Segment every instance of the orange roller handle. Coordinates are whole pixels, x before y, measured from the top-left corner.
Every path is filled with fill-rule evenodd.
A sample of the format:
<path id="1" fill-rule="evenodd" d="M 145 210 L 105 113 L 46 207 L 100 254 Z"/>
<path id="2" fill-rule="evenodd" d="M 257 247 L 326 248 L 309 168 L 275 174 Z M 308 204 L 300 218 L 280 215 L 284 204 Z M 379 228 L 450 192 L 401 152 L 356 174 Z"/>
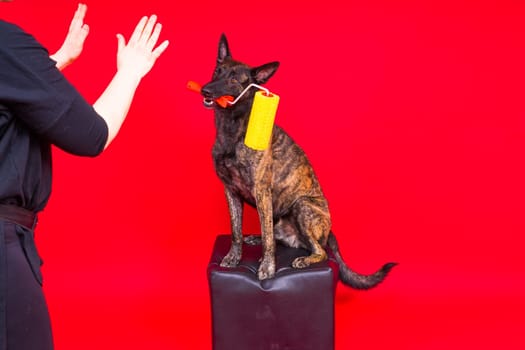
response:
<path id="1" fill-rule="evenodd" d="M 234 101 L 234 100 L 233 96 L 225 95 L 226 96 L 222 96 L 216 99 L 215 102 L 220 106 L 224 108 L 225 108 L 230 105 L 229 104 L 229 103 Z"/>
<path id="2" fill-rule="evenodd" d="M 216 103 L 223 108 L 225 108 L 229 106 L 230 102 L 234 102 L 234 97 L 232 96 L 227 95 L 219 97 L 215 101 Z M 202 86 L 198 83 L 194 81 L 188 81 L 187 86 L 187 88 L 191 91 L 196 92 L 200 94 L 202 89 Z"/>
<path id="3" fill-rule="evenodd" d="M 187 84 L 187 88 L 191 91 L 199 93 L 201 92 L 201 88 L 202 88 L 200 84 L 194 81 L 189 81 Z"/>

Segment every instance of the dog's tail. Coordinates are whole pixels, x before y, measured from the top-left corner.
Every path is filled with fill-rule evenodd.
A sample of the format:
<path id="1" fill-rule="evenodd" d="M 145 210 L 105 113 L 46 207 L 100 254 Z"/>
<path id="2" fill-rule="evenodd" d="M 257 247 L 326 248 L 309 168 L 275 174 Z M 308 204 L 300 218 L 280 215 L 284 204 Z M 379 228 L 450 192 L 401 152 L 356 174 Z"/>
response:
<path id="1" fill-rule="evenodd" d="M 344 284 L 356 289 L 363 289 L 363 290 L 372 288 L 376 286 L 381 282 L 382 282 L 389 272 L 398 263 L 387 263 L 379 270 L 373 274 L 369 275 L 361 275 L 351 270 L 344 261 L 339 251 L 339 246 L 333 232 L 330 232 L 328 239 L 328 245 L 332 251 L 339 266 L 339 277 Z"/>

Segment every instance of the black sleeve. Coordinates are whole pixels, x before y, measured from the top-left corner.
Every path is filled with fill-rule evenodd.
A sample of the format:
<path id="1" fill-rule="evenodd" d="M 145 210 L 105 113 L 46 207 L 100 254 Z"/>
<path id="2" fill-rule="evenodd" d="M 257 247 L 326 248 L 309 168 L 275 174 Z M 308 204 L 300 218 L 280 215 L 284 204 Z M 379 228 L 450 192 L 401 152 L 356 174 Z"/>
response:
<path id="1" fill-rule="evenodd" d="M 55 62 L 49 58 L 49 53 L 34 38 L 13 25 L 0 21 L 0 102 L 8 107 L 10 111 L 28 127 L 31 131 L 67 152 L 78 155 L 94 156 L 102 152 L 108 136 L 108 131 L 106 123 L 96 112 L 93 108 L 66 79 L 55 66 Z"/>

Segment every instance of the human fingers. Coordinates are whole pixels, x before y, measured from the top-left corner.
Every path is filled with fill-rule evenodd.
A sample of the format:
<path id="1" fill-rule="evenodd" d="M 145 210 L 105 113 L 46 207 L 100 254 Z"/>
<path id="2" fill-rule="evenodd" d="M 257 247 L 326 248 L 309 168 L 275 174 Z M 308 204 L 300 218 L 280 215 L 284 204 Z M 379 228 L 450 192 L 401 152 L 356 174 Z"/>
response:
<path id="1" fill-rule="evenodd" d="M 144 27 L 139 40 L 143 45 L 147 45 L 151 37 L 152 33 L 152 32 L 156 26 L 155 24 L 157 20 L 157 16 L 155 15 L 151 15 L 148 19 Z"/>
<path id="2" fill-rule="evenodd" d="M 155 60 L 166 50 L 169 44 L 169 42 L 170 41 L 166 40 L 160 44 L 156 49 L 152 51 L 152 55 Z"/>
<path id="3" fill-rule="evenodd" d="M 89 33 L 89 26 L 84 23 L 84 18 L 88 7 L 84 4 L 79 4 L 71 23 L 66 41 L 69 39 L 71 41 L 71 45 L 77 45 L 81 46 Z"/>
<path id="4" fill-rule="evenodd" d="M 84 19 L 87 11 L 87 6 L 84 4 L 79 4 L 76 11 L 75 12 L 72 20 L 70 26 L 69 30 L 72 31 L 77 30 L 82 28 L 83 26 Z"/>
<path id="5" fill-rule="evenodd" d="M 141 36 L 145 26 L 148 20 L 148 18 L 147 16 L 143 16 L 138 23 L 133 32 L 130 38 L 128 43 L 134 43 L 138 42 Z"/>
<path id="6" fill-rule="evenodd" d="M 146 48 L 150 51 L 152 51 L 156 44 L 158 40 L 162 29 L 162 25 L 159 23 L 158 22 L 155 26 L 155 27 L 148 40 L 147 39 Z"/>

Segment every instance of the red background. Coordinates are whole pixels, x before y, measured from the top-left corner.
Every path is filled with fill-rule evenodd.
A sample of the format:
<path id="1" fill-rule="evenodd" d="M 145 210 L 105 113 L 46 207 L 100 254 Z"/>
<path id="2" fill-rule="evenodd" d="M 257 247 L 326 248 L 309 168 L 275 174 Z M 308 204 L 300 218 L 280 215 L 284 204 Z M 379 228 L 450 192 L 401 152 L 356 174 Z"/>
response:
<path id="1" fill-rule="evenodd" d="M 216 234 L 229 233 L 229 219 L 222 187 L 214 173 L 211 158 L 214 129 L 212 112 L 202 108 L 201 99 L 184 88 L 188 79 L 206 83 L 213 70 L 220 33 L 226 33 L 234 57 L 254 66 L 278 59 L 282 65 L 267 86 L 282 97 L 276 119 L 308 153 L 331 206 L 333 225 L 346 260 L 359 272 L 370 273 L 387 261 L 400 262 L 385 283 L 372 291 L 358 292 L 339 285 L 336 300 L 336 349 L 522 349 L 525 305 L 524 259 L 525 141 L 525 5 L 520 1 L 280 1 L 112 1 L 90 0 L 86 22 L 92 27 L 81 58 L 64 73 L 91 102 L 97 98 L 115 71 L 116 32 L 129 36 L 140 16 L 156 12 L 165 28 L 161 36 L 172 44 L 140 86 L 129 115 L 115 143 L 98 159 L 77 158 L 55 149 L 53 197 L 41 218 L 36 237 L 44 260 L 45 285 L 58 349 L 210 349 L 211 328 L 206 268 Z M 0 17 L 19 23 L 53 52 L 60 46 L 77 2 L 18 0 L 1 6 Z M 244 223 L 247 232 L 259 232 L 257 215 L 250 208 Z"/>

